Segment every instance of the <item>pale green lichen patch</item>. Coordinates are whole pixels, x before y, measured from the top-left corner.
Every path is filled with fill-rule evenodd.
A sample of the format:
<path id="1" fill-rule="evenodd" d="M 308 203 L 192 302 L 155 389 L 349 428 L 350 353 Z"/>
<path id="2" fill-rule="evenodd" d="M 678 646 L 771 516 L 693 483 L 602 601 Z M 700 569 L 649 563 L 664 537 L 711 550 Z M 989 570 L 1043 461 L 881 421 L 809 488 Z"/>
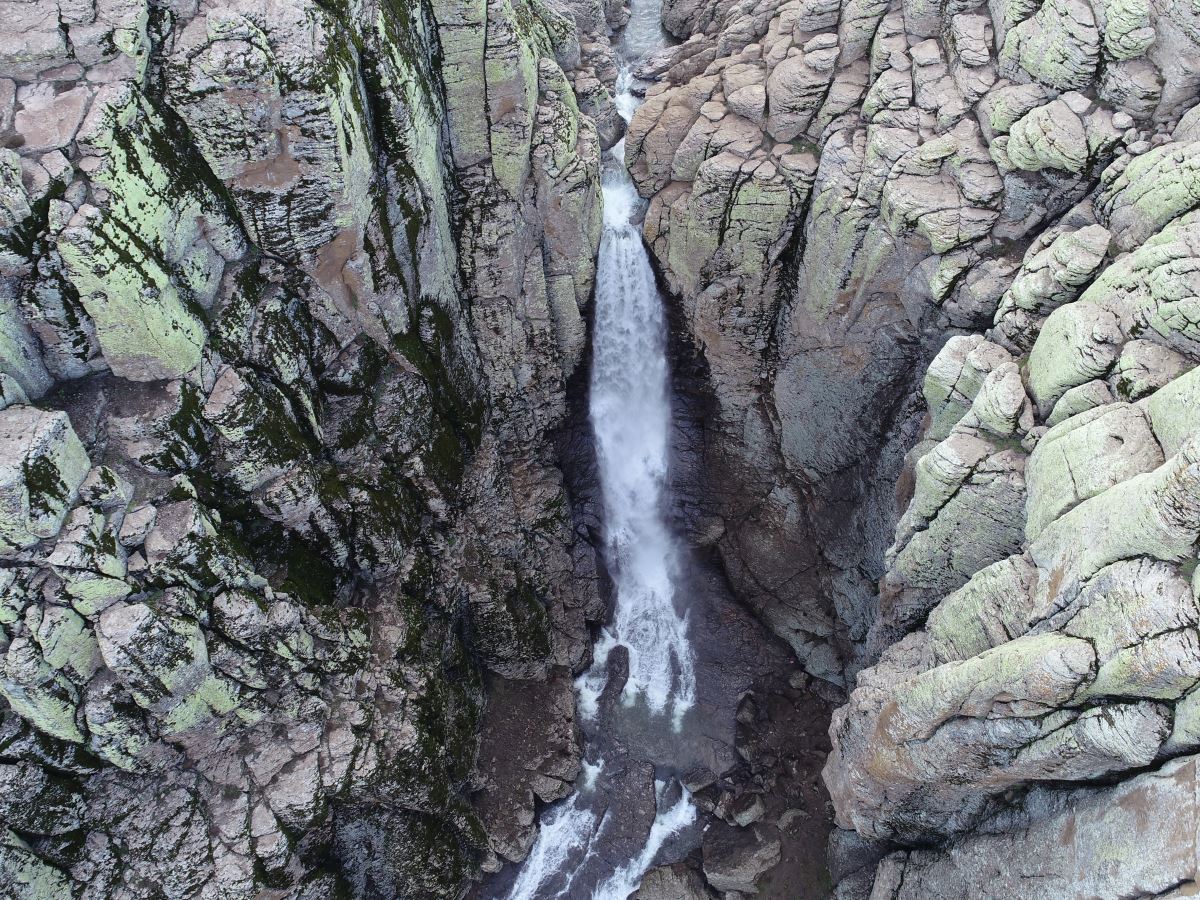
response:
<path id="1" fill-rule="evenodd" d="M 29 846 L 12 831 L 6 828 L 0 836 L 0 885 L 6 885 L 14 891 L 13 897 L 22 900 L 60 900 L 73 894 L 71 880 L 65 873 L 45 862 L 33 852 Z"/>
<path id="2" fill-rule="evenodd" d="M 79 487 L 90 468 L 90 461 L 66 414 L 61 412 L 45 412 L 26 405 L 0 410 L 0 446 L 4 451 L 0 461 L 0 550 L 31 547 L 39 541 L 57 534 L 69 509 L 76 499 Z"/>
<path id="3" fill-rule="evenodd" d="M 93 323 L 102 352 L 115 373 L 134 380 L 176 379 L 196 367 L 207 338 L 201 308 L 214 298 L 227 259 L 240 255 L 243 249 L 239 230 L 227 220 L 221 200 L 206 192 L 206 182 L 187 167 L 194 163 L 185 150 L 172 145 L 180 139 L 140 92 L 128 87 L 97 100 L 109 104 L 92 112 L 87 144 L 107 161 L 92 177 L 107 190 L 105 207 L 83 206 L 59 236 L 57 245 L 69 278 Z"/>

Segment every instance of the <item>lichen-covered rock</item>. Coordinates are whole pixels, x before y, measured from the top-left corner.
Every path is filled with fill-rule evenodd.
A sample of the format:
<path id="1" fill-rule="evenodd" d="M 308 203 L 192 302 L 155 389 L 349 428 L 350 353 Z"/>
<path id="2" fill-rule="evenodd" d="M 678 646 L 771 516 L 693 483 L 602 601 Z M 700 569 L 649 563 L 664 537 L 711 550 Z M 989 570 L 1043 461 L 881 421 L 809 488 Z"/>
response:
<path id="1" fill-rule="evenodd" d="M 1162 452 L 1146 417 L 1137 407 L 1116 402 L 1071 417 L 1052 428 L 1040 438 L 1026 465 L 1025 472 L 1027 490 L 1026 537 L 1033 541 L 1049 523 L 1077 504 L 1129 478 L 1158 467 L 1163 461 Z"/>
<path id="2" fill-rule="evenodd" d="M 396 897 L 458 894 L 508 823 L 504 809 L 482 822 L 468 799 L 483 704 L 482 672 L 539 680 L 557 710 L 545 747 L 528 750 L 569 781 L 578 761 L 570 681 L 587 664 L 587 620 L 603 616 L 593 549 L 574 528 L 554 436 L 567 419 L 566 385 L 583 359 L 600 219 L 598 116 L 607 147 L 621 136 L 610 90 L 616 71 L 607 29 L 621 17 L 601 4 L 437 3 L 414 10 L 386 0 L 293 4 L 262 0 L 211 0 L 159 9 L 141 0 L 5 5 L 0 46 L 0 433 L 6 468 L 0 475 L 0 720 L 8 783 L 47 798 L 44 827 L 4 814 L 14 831 L 0 843 L 0 894 L 131 896 L 151 884 L 167 895 L 249 897 L 270 889 L 317 897 L 383 884 Z M 62 842 L 58 810 L 81 813 Z M 518 840 L 529 844 L 532 797 Z"/>
<path id="3" fill-rule="evenodd" d="M 988 374 L 1011 360 L 1011 355 L 1001 347 L 985 341 L 978 336 L 955 336 L 950 339 L 930 364 L 925 376 L 922 394 L 933 418 L 928 433 L 934 440 L 949 436 L 951 429 L 971 408 Z"/>
<path id="4" fill-rule="evenodd" d="M 1046 168 L 1054 168 L 1076 173 L 1081 171 L 1088 161 L 1089 147 L 1083 122 L 1067 103 L 1060 99 L 1033 110 L 1012 124 L 1005 149 L 1009 160 L 1019 168 L 1034 171 Z"/>
<path id="5" fill-rule="evenodd" d="M 1025 795 L 990 828 L 955 844 L 952 851 L 924 849 L 897 852 L 884 860 L 876 874 L 875 889 L 899 900 L 970 896 L 994 900 L 1015 895 L 1037 900 L 1047 900 L 1078 892 L 1097 895 L 1153 896 L 1190 883 L 1197 877 L 1192 843 L 1196 826 L 1194 757 L 1186 757 L 1155 771 L 1141 774 L 1114 787 L 1083 787 L 1064 792 L 1051 788 L 1037 788 Z"/>
<path id="6" fill-rule="evenodd" d="M 935 358 L 927 384 L 931 442 L 942 441 L 967 414 L 989 372 L 1007 362 L 965 427 L 988 440 L 1033 448 L 1050 416 L 1054 424 L 1113 400 L 1142 400 L 1183 368 L 1137 340 L 1185 355 L 1190 306 L 1181 294 L 1153 304 L 1104 299 L 1099 283 L 1113 258 L 1188 209 L 1186 165 L 1160 180 L 1154 159 L 1184 160 L 1188 127 L 1167 140 L 1195 77 L 1171 59 L 1194 58 L 1197 36 L 1190 13 L 1137 5 L 1007 2 L 976 10 L 959 4 L 794 3 L 702 0 L 666 4 L 663 22 L 682 42 L 645 61 L 646 101 L 630 123 L 625 159 L 649 207 L 643 230 L 670 287 L 681 295 L 683 328 L 702 355 L 717 412 L 705 422 L 706 463 L 716 488 L 705 518 L 720 523 L 716 545 L 736 587 L 806 660 L 850 658 L 869 663 L 883 645 L 863 640 L 876 613 L 876 584 L 884 578 L 884 609 L 906 606 L 903 584 L 942 543 L 987 545 L 993 518 L 965 511 L 918 531 L 912 551 L 893 553 L 908 574 L 890 581 L 883 560 L 898 511 L 889 485 L 899 481 L 902 509 L 920 453 L 904 456 L 921 428 L 914 386 L 955 329 L 984 333 L 997 358 L 961 364 L 958 344 Z M 756 187 L 766 159 L 778 170 L 798 156 L 805 159 L 797 189 L 754 197 L 755 229 L 743 228 L 737 188 Z M 1004 538 L 952 570 L 959 585 L 981 565 L 1021 550 L 1025 522 L 995 501 Z M 1182 186 L 1138 237 L 1126 244 L 1134 199 L 1168 181 Z M 926 609 L 950 583 L 929 590 L 911 609 Z M 1159 291 L 1165 280 L 1138 275 L 1137 289 Z M 724 259 L 727 246 L 751 262 L 741 267 Z M 1171 258 L 1192 255 L 1179 245 Z"/>
<path id="7" fill-rule="evenodd" d="M 965 585 L 947 596 L 930 613 L 926 625 L 930 638 L 930 649 L 938 663 L 969 659 L 990 648 L 1003 644 L 1028 630 L 1033 609 L 1033 590 L 1037 582 L 1037 570 L 1025 555 L 1012 556 L 979 570 Z"/>
<path id="8" fill-rule="evenodd" d="M 65 413 L 43 411 L 31 406 L 12 406 L 0 411 L 0 514 L 0 552 L 7 555 L 30 548 L 41 540 L 53 538 L 61 528 L 65 515 L 74 503 L 80 486 L 90 467 L 88 456 Z"/>
<path id="9" fill-rule="evenodd" d="M 1028 365 L 1028 380 L 1031 397 L 1044 410 L 1048 410 L 1070 389 L 1084 384 L 1109 372 L 1119 356 L 1125 337 L 1118 314 L 1102 305 L 1082 302 L 1060 307 L 1048 317 L 1031 350 Z"/>
<path id="10" fill-rule="evenodd" d="M 1176 217 L 1194 208 L 1200 197 L 1200 142 L 1170 142 L 1129 159 L 1126 165 L 1113 166 L 1102 175 L 1103 187 L 1097 203 L 1097 208 L 1114 234 L 1119 236 L 1118 245 L 1127 251 L 1138 247 Z"/>
<path id="11" fill-rule="evenodd" d="M 1111 234 L 1100 225 L 1090 225 L 1075 231 L 1059 234 L 1049 246 L 1029 255 L 1001 300 L 995 316 L 996 331 L 1015 347 L 1028 350 L 1038 334 L 1031 324 L 1060 306 L 1075 299 L 1100 268 L 1110 243 Z"/>
<path id="12" fill-rule="evenodd" d="M 100 204 L 81 203 L 58 236 L 57 245 L 68 278 L 95 327 L 96 339 L 106 361 L 116 374 L 137 381 L 168 379 L 186 374 L 198 365 L 208 336 L 196 308 L 210 305 L 227 263 L 245 252 L 240 231 L 228 218 L 221 201 L 206 182 L 190 173 L 186 155 L 155 152 L 172 139 L 168 124 L 145 97 L 127 83 L 104 88 L 94 100 L 79 140 L 98 164 L 91 175 L 104 196 Z M 147 236 L 129 250 L 128 233 Z"/>
<path id="13" fill-rule="evenodd" d="M 896 541 L 888 552 L 888 576 L 882 588 L 881 609 L 877 625 L 885 630 L 907 625 L 923 616 L 932 605 L 930 601 L 960 587 L 977 571 L 1020 550 L 1023 507 L 1026 501 L 1025 455 L 999 446 L 961 426 L 918 461 L 913 502 L 897 527 Z"/>
<path id="14" fill-rule="evenodd" d="M 1200 396 L 1196 393 L 1200 385 L 1200 371 L 1194 369 L 1172 381 L 1146 399 L 1142 403 L 1148 415 L 1156 437 L 1166 455 L 1174 455 L 1200 426 Z"/>
<path id="15" fill-rule="evenodd" d="M 1013 80 L 1024 80 L 1019 77 L 1023 73 L 1049 87 L 1064 91 L 1084 89 L 1094 76 L 1100 57 L 1100 37 L 1091 5 L 1077 0 L 1049 0 L 1034 14 L 1007 32 L 1000 51 L 999 60 L 1001 74 Z"/>

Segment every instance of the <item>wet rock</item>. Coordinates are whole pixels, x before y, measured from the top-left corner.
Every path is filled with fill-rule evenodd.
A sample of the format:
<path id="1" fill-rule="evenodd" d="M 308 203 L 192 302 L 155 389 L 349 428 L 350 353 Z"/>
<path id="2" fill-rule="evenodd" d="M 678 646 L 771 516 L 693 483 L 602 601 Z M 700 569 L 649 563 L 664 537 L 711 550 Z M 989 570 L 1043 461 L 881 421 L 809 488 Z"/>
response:
<path id="1" fill-rule="evenodd" d="M 703 845 L 704 875 L 709 885 L 719 891 L 737 891 L 753 894 L 756 890 L 756 880 L 780 860 L 780 842 L 769 831 L 757 828 L 739 829 L 716 822 L 705 834 Z"/>
<path id="2" fill-rule="evenodd" d="M 704 880 L 699 873 L 683 862 L 668 866 L 657 867 L 647 872 L 632 900 L 708 900 L 715 895 L 706 887 Z"/>
<path id="3" fill-rule="evenodd" d="M 581 770 L 580 752 L 574 726 L 574 697 L 569 680 L 561 674 L 548 682 L 502 682 L 492 687 L 498 714 L 485 717 L 474 779 L 478 792 L 474 802 L 489 832 L 489 848 L 506 860 L 517 861 L 525 857 L 536 835 L 535 812 L 539 803 L 550 803 L 567 795 Z M 555 711 L 547 716 L 547 707 Z"/>

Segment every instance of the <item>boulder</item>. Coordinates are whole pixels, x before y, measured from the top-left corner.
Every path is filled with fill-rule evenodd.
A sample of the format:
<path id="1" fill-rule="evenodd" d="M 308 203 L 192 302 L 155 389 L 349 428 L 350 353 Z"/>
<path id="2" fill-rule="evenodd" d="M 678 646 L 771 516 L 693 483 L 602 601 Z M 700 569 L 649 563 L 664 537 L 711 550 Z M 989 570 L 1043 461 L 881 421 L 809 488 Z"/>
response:
<path id="1" fill-rule="evenodd" d="M 79 488 L 91 466 L 87 453 L 64 412 L 44 411 L 31 406 L 12 406 L 0 411 L 0 554 L 9 554 L 32 547 L 41 540 L 55 537 L 62 525 L 66 514 L 77 498 Z"/>
<path id="2" fill-rule="evenodd" d="M 709 885 L 719 891 L 736 891 L 752 894 L 756 891 L 755 884 L 760 876 L 779 862 L 781 857 L 781 844 L 778 836 L 763 828 L 741 829 L 715 822 L 705 833 L 702 846 L 704 875 Z"/>

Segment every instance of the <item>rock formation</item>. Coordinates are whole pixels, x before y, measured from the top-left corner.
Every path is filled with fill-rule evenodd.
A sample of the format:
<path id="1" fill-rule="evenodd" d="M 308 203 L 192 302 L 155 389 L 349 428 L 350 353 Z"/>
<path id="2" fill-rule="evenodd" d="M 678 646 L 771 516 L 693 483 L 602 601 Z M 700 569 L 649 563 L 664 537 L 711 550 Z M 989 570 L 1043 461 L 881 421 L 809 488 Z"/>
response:
<path id="1" fill-rule="evenodd" d="M 693 859 L 650 871 L 638 897 L 785 896 L 799 832 L 824 827 L 805 766 L 830 747 L 823 774 L 837 819 L 828 868 L 841 899 L 1187 896 L 1198 887 L 1196 767 L 1200 738 L 1200 10 L 1193 4 L 1151 0 L 666 0 L 661 19 L 677 42 L 641 66 L 647 99 L 627 128 L 613 106 L 613 34 L 630 10 L 607 0 L 0 0 L 0 895 L 19 897 L 463 896 L 471 882 L 530 851 L 537 806 L 567 795 L 580 769 L 572 687 L 606 607 L 593 536 L 567 494 L 562 432 L 582 379 L 600 225 L 600 151 L 619 144 L 647 208 L 643 229 L 710 403 L 690 533 L 715 551 L 735 592 L 789 647 L 808 673 L 739 708 L 741 768 L 693 775 L 689 785 L 715 825 Z M 821 716 L 817 695 L 838 700 L 828 739 L 803 737 L 797 709 Z"/>
<path id="2" fill-rule="evenodd" d="M 663 21 L 681 40 L 645 68 L 655 83 L 630 128 L 626 156 L 650 207 L 644 232 L 680 302 L 687 332 L 708 364 L 717 412 L 707 431 L 709 464 L 718 477 L 709 508 L 716 544 L 737 589 L 791 645 L 809 672 L 851 690 L 829 729 L 833 747 L 824 771 L 840 825 L 867 842 L 835 867 L 841 897 L 1154 896 L 1195 881 L 1195 854 L 1155 842 L 1194 843 L 1194 824 L 1158 833 L 1172 809 L 1190 810 L 1193 694 L 1200 679 L 1197 591 L 1192 585 L 1200 527 L 1199 438 L 1193 383 L 1199 355 L 1190 314 L 1200 234 L 1196 180 L 1200 23 L 1194 11 L 1167 4 L 957 4 L 685 1 L 668 4 Z M 1144 854 L 1182 854 L 1180 865 L 1146 866 Z"/>
<path id="3" fill-rule="evenodd" d="M 611 133 L 605 9 L 518 3 L 277 2 L 273 0 L 14 0 L 0 5 L 0 394 L 0 777 L 4 785 L 0 894 L 43 897 L 252 896 L 269 889 L 315 898 L 337 893 L 450 897 L 499 851 L 518 857 L 531 839 L 533 802 L 563 796 L 578 769 L 569 674 L 587 660 L 586 618 L 601 615 L 592 547 L 573 527 L 552 437 L 566 415 L 565 384 L 581 362 L 600 220 L 597 122 Z M 563 712 L 545 747 L 505 765 L 532 773 L 499 808 L 470 801 L 485 682 L 524 679 Z"/>

